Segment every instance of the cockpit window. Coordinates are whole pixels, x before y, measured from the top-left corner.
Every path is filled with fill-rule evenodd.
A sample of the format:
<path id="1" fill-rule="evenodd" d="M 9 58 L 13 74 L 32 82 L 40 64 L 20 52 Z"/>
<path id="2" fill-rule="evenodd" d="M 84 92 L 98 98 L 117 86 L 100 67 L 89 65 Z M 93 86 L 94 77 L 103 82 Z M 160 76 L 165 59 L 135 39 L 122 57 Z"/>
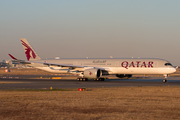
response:
<path id="1" fill-rule="evenodd" d="M 165 63 L 165 66 L 172 66 L 172 64 L 170 63 Z"/>

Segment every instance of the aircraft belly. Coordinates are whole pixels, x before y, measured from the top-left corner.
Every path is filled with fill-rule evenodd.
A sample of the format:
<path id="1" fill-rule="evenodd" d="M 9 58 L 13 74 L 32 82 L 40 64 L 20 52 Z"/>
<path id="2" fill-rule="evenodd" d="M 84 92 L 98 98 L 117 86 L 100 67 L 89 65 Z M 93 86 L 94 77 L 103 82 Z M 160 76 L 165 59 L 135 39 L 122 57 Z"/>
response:
<path id="1" fill-rule="evenodd" d="M 115 68 L 111 68 L 112 72 L 112 74 L 170 74 L 171 73 L 169 69 L 167 68 L 168 69 L 162 68 L 128 68 L 128 69 L 120 67 L 113 67 Z"/>
<path id="2" fill-rule="evenodd" d="M 148 73 L 148 71 L 142 68 L 128 68 L 128 69 L 120 67 L 113 67 L 115 68 L 111 68 L 113 74 L 146 74 Z M 142 73 L 142 72 L 143 72 L 144 73 Z"/>

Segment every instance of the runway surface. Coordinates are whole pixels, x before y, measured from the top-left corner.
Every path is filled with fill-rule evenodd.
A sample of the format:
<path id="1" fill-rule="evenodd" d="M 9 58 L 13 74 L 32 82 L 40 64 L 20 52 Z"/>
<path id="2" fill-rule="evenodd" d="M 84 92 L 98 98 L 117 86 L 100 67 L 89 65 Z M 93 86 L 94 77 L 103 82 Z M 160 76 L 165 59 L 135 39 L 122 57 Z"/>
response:
<path id="1" fill-rule="evenodd" d="M 135 86 L 180 86 L 180 77 L 168 77 L 167 82 L 168 83 L 164 83 L 162 82 L 163 78 L 161 77 L 151 77 L 153 78 L 139 79 L 132 79 L 126 80 L 114 79 L 110 79 L 103 81 L 92 81 L 94 80 L 86 81 L 81 81 L 66 79 L 55 80 L 49 79 L 27 79 L 9 78 L 0 78 L 0 83 L 5 82 L 19 82 L 21 83 L 16 83 L 0 84 L 0 88 L 1 90 L 5 89 L 9 90 L 10 89 L 48 89 L 51 87 L 58 89 L 65 88 L 86 88 L 105 87 L 116 87 Z"/>

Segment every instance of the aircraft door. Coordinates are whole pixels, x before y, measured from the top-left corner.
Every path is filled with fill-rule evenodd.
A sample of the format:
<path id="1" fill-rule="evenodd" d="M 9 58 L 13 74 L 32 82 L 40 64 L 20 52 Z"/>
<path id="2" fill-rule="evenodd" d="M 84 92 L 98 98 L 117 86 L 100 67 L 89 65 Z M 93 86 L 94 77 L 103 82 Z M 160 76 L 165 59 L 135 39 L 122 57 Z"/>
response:
<path id="1" fill-rule="evenodd" d="M 119 67 L 119 61 L 116 61 L 115 64 L 116 67 Z"/>
<path id="2" fill-rule="evenodd" d="M 72 64 L 74 65 L 78 65 L 78 61 L 76 61 Z"/>

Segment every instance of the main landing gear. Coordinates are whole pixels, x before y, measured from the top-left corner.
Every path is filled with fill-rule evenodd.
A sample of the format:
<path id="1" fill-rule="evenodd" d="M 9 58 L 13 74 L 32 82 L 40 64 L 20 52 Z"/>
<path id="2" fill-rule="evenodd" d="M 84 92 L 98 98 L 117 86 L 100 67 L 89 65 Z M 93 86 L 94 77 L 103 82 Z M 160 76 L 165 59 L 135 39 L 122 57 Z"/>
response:
<path id="1" fill-rule="evenodd" d="M 96 78 L 98 79 L 94 79 L 94 81 L 104 81 L 104 78 Z"/>
<path id="2" fill-rule="evenodd" d="M 167 81 L 167 76 L 169 75 L 165 74 L 164 75 L 163 83 L 166 83 Z"/>
<path id="3" fill-rule="evenodd" d="M 77 78 L 78 81 L 88 81 L 88 79 L 86 78 Z M 94 79 L 94 81 L 104 81 L 106 79 L 104 78 L 96 78 L 98 79 Z"/>
<path id="4" fill-rule="evenodd" d="M 78 81 L 88 81 L 88 79 L 86 78 L 77 78 Z"/>

